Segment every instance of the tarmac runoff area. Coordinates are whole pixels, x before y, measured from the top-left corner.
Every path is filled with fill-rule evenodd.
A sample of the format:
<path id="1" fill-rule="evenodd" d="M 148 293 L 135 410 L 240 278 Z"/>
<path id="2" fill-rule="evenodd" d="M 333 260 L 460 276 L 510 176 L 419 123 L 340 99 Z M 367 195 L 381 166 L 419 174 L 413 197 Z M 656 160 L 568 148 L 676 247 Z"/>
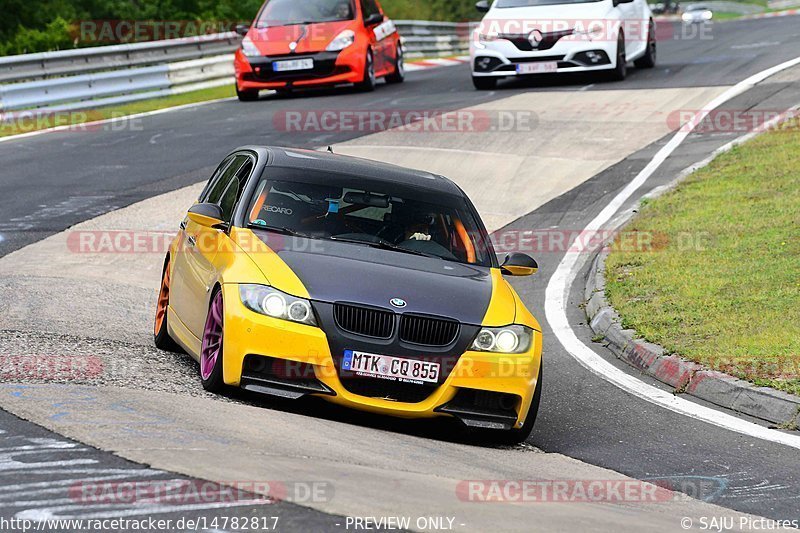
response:
<path id="1" fill-rule="evenodd" d="M 164 250 L 147 253 L 83 253 L 79 237 L 117 231 L 153 234 L 173 232 L 203 185 L 198 184 L 104 215 L 0 259 L 0 282 L 5 293 L 18 295 L 0 303 L 0 330 L 11 332 L 0 345 L 4 353 L 21 356 L 73 357 L 81 354 L 100 358 L 102 371 L 77 383 L 68 377 L 62 383 L 0 384 L 2 408 L 64 435 L 152 467 L 211 480 L 328 480 L 335 488 L 334 499 L 307 504 L 320 511 L 351 516 L 439 516 L 445 508 L 461 530 L 536 530 L 539 523 L 548 531 L 595 529 L 622 531 L 681 530 L 681 520 L 723 515 L 748 524 L 749 517 L 675 493 L 666 493 L 615 473 L 557 454 L 546 454 L 527 446 L 511 449 L 479 447 L 313 416 L 314 412 L 289 412 L 208 395 L 200 388 L 196 365 L 186 356 L 165 354 L 152 349 L 151 325 Z M 675 109 L 696 109 L 726 88 L 705 88 L 579 93 L 542 92 L 516 96 L 485 106 L 490 109 L 530 109 L 539 117 L 539 126 L 522 141 L 506 132 L 467 134 L 386 132 L 335 147 L 339 151 L 444 173 L 459 183 L 475 200 L 491 231 L 532 210 L 668 133 L 666 117 Z M 480 496 L 470 496 L 467 480 L 513 480 L 520 479 L 567 482 L 569 505 L 552 495 L 535 502 L 479 503 Z M 575 486 L 585 488 L 597 481 L 630 483 L 639 493 L 613 504 L 576 500 Z M 623 121 L 613 109 L 605 117 L 598 109 L 621 101 L 627 103 Z M 497 178 L 491 188 L 486 186 L 486 174 Z"/>

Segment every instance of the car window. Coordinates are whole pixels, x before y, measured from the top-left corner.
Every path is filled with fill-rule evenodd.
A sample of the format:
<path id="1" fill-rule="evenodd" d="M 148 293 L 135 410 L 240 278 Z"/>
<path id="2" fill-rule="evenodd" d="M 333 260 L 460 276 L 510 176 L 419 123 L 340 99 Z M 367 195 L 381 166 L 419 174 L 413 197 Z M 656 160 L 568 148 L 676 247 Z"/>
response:
<path id="1" fill-rule="evenodd" d="M 222 196 L 219 204 L 223 212 L 223 221 L 229 223 L 231 222 L 236 205 L 243 191 L 249 177 L 254 167 L 253 160 L 247 157 L 247 161 L 242 165 L 229 184 Z"/>
<path id="2" fill-rule="evenodd" d="M 249 158 L 244 155 L 236 155 L 233 161 L 224 171 L 218 180 L 212 186 L 204 202 L 215 204 L 222 206 L 221 202 L 232 181 L 236 178 L 237 172 Z"/>
<path id="3" fill-rule="evenodd" d="M 199 198 L 199 202 L 203 203 L 207 201 L 212 190 L 219 181 L 220 178 L 233 160 L 235 159 L 233 155 L 225 159 L 217 168 L 212 176 L 209 180 Z"/>
<path id="4" fill-rule="evenodd" d="M 263 7 L 255 27 L 262 28 L 288 25 L 353 20 L 355 15 L 354 3 L 350 0 L 268 0 Z"/>
<path id="5" fill-rule="evenodd" d="M 479 224 L 475 214 L 463 197 L 450 194 L 431 195 L 430 191 L 421 191 L 390 183 L 367 183 L 357 176 L 330 175 L 314 177 L 315 173 L 309 172 L 298 180 L 270 179 L 264 175 L 249 202 L 249 222 L 251 227 L 274 228 L 291 231 L 315 239 L 352 242 L 392 247 L 459 262 L 491 267 L 493 251 L 488 236 Z"/>
<path id="6" fill-rule="evenodd" d="M 364 20 L 374 14 L 379 14 L 381 13 L 376 1 L 374 0 L 361 0 L 363 15 Z"/>

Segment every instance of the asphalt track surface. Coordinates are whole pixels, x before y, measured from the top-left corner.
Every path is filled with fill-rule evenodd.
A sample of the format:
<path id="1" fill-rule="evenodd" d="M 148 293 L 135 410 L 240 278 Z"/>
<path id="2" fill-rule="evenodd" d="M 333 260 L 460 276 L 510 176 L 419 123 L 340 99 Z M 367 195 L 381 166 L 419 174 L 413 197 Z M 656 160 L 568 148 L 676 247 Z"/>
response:
<path id="1" fill-rule="evenodd" d="M 224 153 L 242 144 L 273 144 L 314 147 L 351 140 L 360 134 L 289 134 L 272 131 L 273 113 L 299 108 L 457 109 L 521 93 L 541 90 L 590 91 L 731 85 L 750 75 L 794 57 L 800 49 L 800 31 L 796 17 L 716 24 L 711 40 L 661 41 L 659 67 L 652 71 L 635 71 L 622 83 L 598 83 L 583 77 L 508 83 L 492 93 L 475 93 L 469 83 L 467 67 L 413 73 L 405 86 L 382 86 L 372 95 L 332 91 L 298 99 L 268 98 L 256 103 L 223 102 L 142 119 L 140 130 L 65 132 L 0 143 L 0 255 L 4 255 L 95 216 L 205 179 Z M 726 431 L 676 414 L 637 399 L 588 373 L 559 346 L 544 320 L 544 292 L 548 280 L 562 256 L 554 252 L 537 257 L 542 268 L 536 278 L 515 283 L 517 289 L 544 327 L 546 371 L 542 406 L 531 444 L 545 451 L 560 453 L 640 479 L 674 479 L 678 488 L 683 480 L 704 490 L 692 495 L 731 509 L 771 518 L 800 519 L 800 480 L 796 450 Z M 508 229 L 547 228 L 573 230 L 584 227 L 649 160 L 666 140 L 648 147 L 512 224 Z M 634 198 L 672 179 L 682 170 L 733 138 L 734 134 L 693 135 Z M 784 109 L 800 103 L 800 92 L 795 84 L 788 82 L 763 85 L 725 105 L 731 109 Z M 285 504 L 273 504 L 265 515 L 279 514 L 313 529 L 332 528 L 339 518 Z M 2 413 L 3 439 L 63 438 Z M 580 307 L 583 289 L 580 275 L 571 295 L 570 319 L 582 341 L 592 343 Z M 111 455 L 87 448 L 85 453 L 102 468 L 140 468 Z M 31 480 L 25 469 L 4 469 L 4 485 Z M 40 450 L 46 461 L 63 461 L 63 453 Z M 65 479 L 53 470 L 52 475 L 42 471 L 41 481 Z M 13 509 L 0 502 L 5 517 Z M 598 344 L 593 347 L 614 361 Z"/>

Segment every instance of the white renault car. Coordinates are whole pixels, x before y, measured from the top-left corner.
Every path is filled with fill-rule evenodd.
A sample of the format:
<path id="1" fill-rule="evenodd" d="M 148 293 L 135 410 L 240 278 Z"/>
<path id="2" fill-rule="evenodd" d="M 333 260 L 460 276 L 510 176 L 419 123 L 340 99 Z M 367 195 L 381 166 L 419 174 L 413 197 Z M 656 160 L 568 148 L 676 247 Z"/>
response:
<path id="1" fill-rule="evenodd" d="M 476 3 L 476 9 L 487 14 L 472 35 L 470 49 L 474 86 L 480 90 L 493 89 L 499 79 L 536 74 L 600 71 L 612 79 L 621 80 L 627 76 L 627 65 L 631 60 L 638 68 L 653 68 L 656 62 L 656 29 L 651 10 L 645 0 L 494 0 L 491 4 L 485 0 Z"/>

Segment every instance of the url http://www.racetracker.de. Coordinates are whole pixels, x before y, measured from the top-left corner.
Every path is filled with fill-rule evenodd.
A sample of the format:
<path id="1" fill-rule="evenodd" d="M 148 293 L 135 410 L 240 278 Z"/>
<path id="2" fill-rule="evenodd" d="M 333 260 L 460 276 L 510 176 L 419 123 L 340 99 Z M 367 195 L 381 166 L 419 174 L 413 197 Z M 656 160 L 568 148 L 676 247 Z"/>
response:
<path id="1" fill-rule="evenodd" d="M 152 517 L 142 518 L 72 519 L 55 519 L 35 520 L 20 518 L 0 518 L 0 531 L 11 533 L 27 533 L 33 531 L 43 532 L 66 531 L 198 531 L 226 530 L 273 531 L 279 528 L 279 517 L 254 516 L 246 517 L 228 516 L 200 517 L 194 518 L 158 519 Z"/>

